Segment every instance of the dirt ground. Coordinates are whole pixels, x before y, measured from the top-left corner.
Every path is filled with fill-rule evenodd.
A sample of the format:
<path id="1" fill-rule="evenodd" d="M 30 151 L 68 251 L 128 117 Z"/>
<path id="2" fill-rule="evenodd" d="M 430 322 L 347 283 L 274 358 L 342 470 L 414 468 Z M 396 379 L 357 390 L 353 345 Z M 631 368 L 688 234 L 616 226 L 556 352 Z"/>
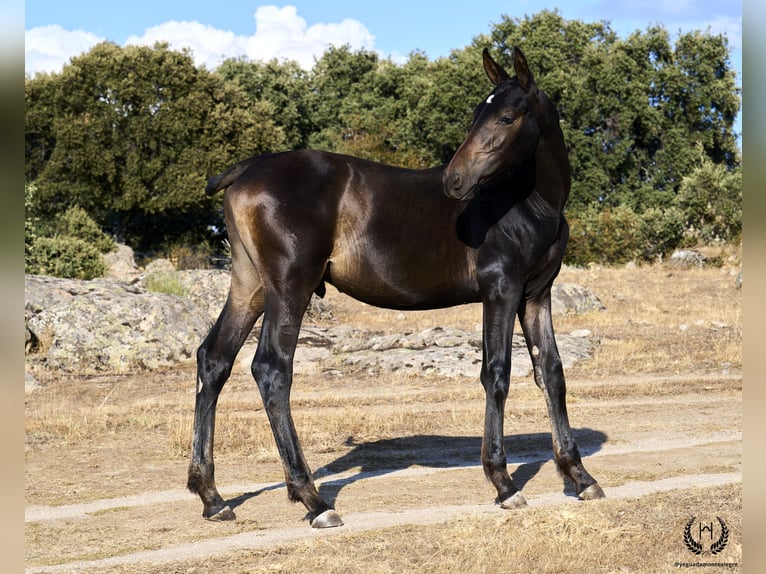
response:
<path id="1" fill-rule="evenodd" d="M 334 503 L 346 526 L 321 532 L 310 529 L 302 506 L 287 502 L 281 467 L 256 388 L 248 372 L 250 344 L 221 396 L 216 437 L 216 474 L 219 488 L 237 514 L 235 522 L 215 523 L 201 519 L 202 503 L 184 489 L 195 392 L 194 364 L 161 373 L 62 377 L 52 372 L 38 378 L 44 385 L 26 396 L 26 572 L 302 572 L 319 568 L 331 572 L 486 572 L 501 567 L 511 572 L 660 572 L 705 566 L 705 571 L 742 571 L 741 498 L 742 437 L 741 292 L 735 285 L 736 266 L 701 270 L 679 270 L 657 265 L 643 268 L 565 269 L 559 280 L 586 285 L 595 291 L 607 309 L 601 312 L 555 318 L 557 333 L 588 329 L 597 343 L 593 357 L 567 371 L 569 414 L 586 466 L 608 494 L 604 501 L 581 503 L 557 474 L 550 450 L 550 429 L 542 396 L 530 378 L 514 379 L 505 415 L 509 470 L 529 502 L 529 508 L 513 511 L 499 509 L 479 464 L 484 400 L 478 377 L 470 378 L 343 372 L 320 365 L 300 369 L 293 388 L 293 411 L 306 455 L 325 499 Z M 334 317 L 314 320 L 391 333 L 440 325 L 473 329 L 481 320 L 481 308 L 475 305 L 433 312 L 403 313 L 364 306 L 331 290 L 326 298 Z"/>

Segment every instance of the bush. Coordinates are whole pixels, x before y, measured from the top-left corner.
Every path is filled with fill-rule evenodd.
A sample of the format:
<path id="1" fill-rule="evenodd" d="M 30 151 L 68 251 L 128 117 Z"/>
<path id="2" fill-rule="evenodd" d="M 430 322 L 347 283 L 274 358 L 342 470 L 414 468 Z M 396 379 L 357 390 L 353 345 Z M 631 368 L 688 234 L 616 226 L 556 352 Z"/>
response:
<path id="1" fill-rule="evenodd" d="M 695 243 L 695 239 L 687 233 L 686 214 L 676 206 L 665 209 L 650 208 L 639 215 L 627 206 L 598 209 L 595 205 L 573 213 L 566 213 L 570 226 L 570 240 L 565 258 L 567 263 L 581 266 L 589 263 L 612 264 L 621 264 L 630 261 L 654 261 L 670 253 L 678 247 L 687 246 Z"/>
<path id="2" fill-rule="evenodd" d="M 684 213 L 693 235 L 699 242 L 708 243 L 722 241 L 736 241 L 740 238 L 742 230 L 742 170 L 728 171 L 724 166 L 713 163 L 709 160 L 703 160 L 701 165 L 690 176 L 683 178 L 676 201 L 677 205 Z"/>
<path id="3" fill-rule="evenodd" d="M 676 207 L 671 207 L 667 209 L 649 208 L 640 215 L 641 223 L 641 260 L 650 261 L 662 258 L 679 247 L 689 246 L 695 242 L 685 233 L 687 225 L 684 213 Z"/>
<path id="4" fill-rule="evenodd" d="M 56 231 L 54 235 L 68 236 L 78 238 L 95 247 L 101 253 L 107 253 L 115 249 L 116 246 L 114 240 L 105 234 L 99 226 L 89 215 L 85 210 L 78 206 L 74 206 L 67 209 L 61 217 L 56 221 Z"/>
<path id="5" fill-rule="evenodd" d="M 567 214 L 567 219 L 570 225 L 570 239 L 565 257 L 567 264 L 586 265 L 592 262 L 617 264 L 635 260 L 640 257 L 642 251 L 641 238 L 641 218 L 628 207 L 622 206 L 600 210 L 595 206 L 590 206 L 582 210 Z"/>
<path id="6" fill-rule="evenodd" d="M 25 271 L 29 273 L 76 279 L 91 279 L 104 275 L 106 268 L 102 255 L 98 248 L 81 239 L 70 236 L 60 236 L 58 237 L 37 237 L 32 246 L 31 255 L 26 262 Z"/>
<path id="7" fill-rule="evenodd" d="M 25 272 L 59 277 L 81 279 L 90 279 L 104 275 L 106 268 L 102 254 L 115 249 L 115 242 L 106 235 L 84 209 L 77 206 L 71 207 L 55 219 L 46 222 L 36 214 L 34 207 L 34 196 L 36 189 L 34 185 L 25 185 Z"/>

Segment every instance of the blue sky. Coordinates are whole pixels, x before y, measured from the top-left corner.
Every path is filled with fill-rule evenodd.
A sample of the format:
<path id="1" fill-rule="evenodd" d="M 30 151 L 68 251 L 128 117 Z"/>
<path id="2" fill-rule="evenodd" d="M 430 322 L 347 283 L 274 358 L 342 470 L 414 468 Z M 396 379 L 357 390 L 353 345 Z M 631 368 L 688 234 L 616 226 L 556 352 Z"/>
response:
<path id="1" fill-rule="evenodd" d="M 478 34 L 490 32 L 492 23 L 500 21 L 503 14 L 520 18 L 547 9 L 558 9 L 564 18 L 588 22 L 609 21 L 613 30 L 623 37 L 654 24 L 662 24 L 674 40 L 680 31 L 701 30 L 724 34 L 728 37 L 732 67 L 738 72 L 738 85 L 742 85 L 742 4 L 728 0 L 665 0 L 659 3 L 640 0 L 559 0 L 555 3 L 535 0 L 386 0 L 375 2 L 360 0 L 292 0 L 286 3 L 251 0 L 220 0 L 209 2 L 131 0 L 127 2 L 96 2 L 80 0 L 30 0 L 25 3 L 25 70 L 28 75 L 40 71 L 59 71 L 70 58 L 87 50 L 99 41 L 108 40 L 121 44 L 152 44 L 159 40 L 168 41 L 173 48 L 190 47 L 198 63 L 213 68 L 226 57 L 245 56 L 253 59 L 292 58 L 308 69 L 330 43 L 374 50 L 397 61 L 403 61 L 413 50 L 424 50 L 430 59 L 448 55 L 450 50 L 464 47 Z"/>
<path id="2" fill-rule="evenodd" d="M 212 2 L 192 2 L 179 0 L 112 2 L 99 3 L 81 0 L 33 0 L 25 2 L 26 70 L 37 64 L 29 49 L 44 48 L 62 63 L 89 47 L 87 42 L 79 43 L 75 34 L 84 32 L 90 35 L 91 41 L 107 39 L 122 45 L 129 40 L 136 44 L 145 36 L 149 42 L 158 34 L 172 41 L 183 36 L 182 26 L 169 27 L 168 23 L 197 23 L 203 26 L 187 31 L 192 37 L 188 42 L 200 45 L 213 40 L 215 33 L 232 35 L 245 40 L 257 38 L 255 13 L 258 8 L 271 5 L 283 10 L 260 22 L 271 27 L 269 40 L 273 45 L 283 41 L 285 54 L 300 47 L 295 43 L 309 47 L 312 43 L 301 37 L 300 20 L 304 21 L 304 35 L 312 26 L 336 24 L 335 30 L 316 28 L 319 37 L 342 39 L 379 51 L 385 56 L 404 57 L 415 49 L 423 49 L 431 59 L 447 55 L 450 49 L 462 48 L 477 34 L 488 32 L 504 13 L 514 18 L 534 14 L 543 9 L 558 9 L 565 18 L 592 21 L 608 20 L 621 37 L 659 22 L 675 37 L 678 31 L 698 29 L 724 33 L 728 36 L 734 68 L 741 70 L 741 48 L 742 8 L 740 3 L 723 0 L 668 0 L 651 4 L 643 0 L 560 0 L 555 3 L 532 0 L 442 0 L 438 2 L 390 0 L 375 2 L 355 0 L 294 0 L 287 2 L 260 2 L 256 0 L 219 0 Z M 58 25 L 61 30 L 49 30 L 44 40 L 33 40 L 30 35 L 34 28 Z M 54 57 L 50 57 L 51 64 L 61 67 Z M 158 27 L 155 36 L 146 32 Z M 296 10 L 285 12 L 287 6 L 293 6 Z"/>

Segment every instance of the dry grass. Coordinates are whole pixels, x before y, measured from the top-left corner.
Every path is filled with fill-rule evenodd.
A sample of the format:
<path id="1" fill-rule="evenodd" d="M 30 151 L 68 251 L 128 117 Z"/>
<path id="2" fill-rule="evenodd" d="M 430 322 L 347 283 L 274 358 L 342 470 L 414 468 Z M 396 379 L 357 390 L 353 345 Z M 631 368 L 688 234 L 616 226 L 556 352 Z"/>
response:
<path id="1" fill-rule="evenodd" d="M 588 328 L 597 342 L 593 357 L 568 370 L 570 416 L 576 429 L 598 429 L 610 446 L 660 432 L 693 438 L 738 428 L 736 406 L 741 393 L 742 297 L 730 269 L 677 271 L 658 265 L 639 269 L 564 269 L 559 281 L 583 284 L 594 290 L 607 308 L 604 312 L 554 318 L 558 333 Z M 536 508 L 484 518 L 465 518 L 433 526 L 402 526 L 362 533 L 310 538 L 303 542 L 170 565 L 103 568 L 99 572 L 192 573 L 212 570 L 223 573 L 248 572 L 461 572 L 670 572 L 676 561 L 698 560 L 684 548 L 680 535 L 690 512 L 720 513 L 732 529 L 732 544 L 723 560 L 741 563 L 741 494 L 739 485 L 709 491 L 687 490 L 630 500 L 608 500 L 594 504 Z M 61 378 L 52 373 L 38 377 L 43 387 L 27 395 L 25 405 L 27 504 L 67 504 L 144 492 L 183 488 L 192 425 L 195 385 L 193 364 L 162 373 Z M 361 372 L 327 373 L 312 377 L 297 377 L 293 395 L 293 412 L 306 454 L 313 468 L 340 463 L 357 445 L 389 440 L 395 447 L 408 439 L 433 435 L 447 443 L 454 436 L 470 447 L 465 460 L 477 465 L 484 406 L 483 391 L 477 380 L 396 374 L 377 378 Z M 55 564 L 70 559 L 96 558 L 261 529 L 285 528 L 300 520 L 301 508 L 286 504 L 283 492 L 268 492 L 238 509 L 238 522 L 216 526 L 198 519 L 199 505 L 192 497 L 146 515 L 146 509 L 117 509 L 82 520 L 27 524 L 28 565 Z M 247 372 L 231 378 L 219 402 L 215 459 L 221 484 L 281 480 L 282 469 L 257 389 Z M 338 499 L 341 512 L 482 502 L 494 495 L 476 467 L 449 471 L 432 479 L 413 476 L 354 482 L 344 487 Z M 741 453 L 736 443 L 712 443 L 703 447 L 622 455 L 591 458 L 587 466 L 604 484 L 615 485 L 697 472 L 729 472 L 740 467 Z M 445 326 L 474 329 L 481 324 L 481 307 L 474 305 L 432 312 L 401 313 L 364 306 L 330 290 L 327 297 L 337 323 L 389 333 Z M 514 379 L 506 415 L 507 433 L 520 449 L 548 449 L 548 423 L 543 399 L 530 378 Z M 560 480 L 548 464 L 524 488 L 533 495 L 560 488 Z M 394 461 L 399 470 L 416 464 L 427 449 L 425 442 Z M 350 459 L 345 469 L 379 469 L 362 454 Z M 667 414 L 672 405 L 687 405 L 685 419 Z M 726 405 L 726 417 L 717 416 L 719 405 Z"/>
<path id="2" fill-rule="evenodd" d="M 622 268 L 564 269 L 558 281 L 587 285 L 602 299 L 607 311 L 555 318 L 558 333 L 588 328 L 599 343 L 591 360 L 580 363 L 568 372 L 569 380 L 603 380 L 646 373 L 727 372 L 740 370 L 742 361 L 741 292 L 735 287 L 731 269 L 676 270 L 657 265 L 651 268 Z M 479 385 L 431 377 L 433 384 L 413 376 L 393 375 L 375 383 L 378 394 L 362 392 L 350 404 L 346 393 L 333 394 L 333 381 L 296 381 L 293 404 L 297 427 L 313 429 L 303 438 L 306 448 L 335 449 L 351 436 L 370 441 L 408 433 L 427 434 L 446 428 L 457 435 L 481 427 L 483 394 Z M 53 441 L 69 446 L 123 431 L 158 429 L 166 436 L 168 453 L 181 457 L 187 456 L 193 417 L 187 402 L 148 396 L 126 405 L 113 399 L 120 379 L 96 377 L 71 386 L 83 389 L 84 395 L 70 393 L 55 384 L 26 398 L 26 428 L 28 444 Z M 218 428 L 218 453 L 255 455 L 271 461 L 277 454 L 259 396 L 248 376 L 231 382 L 221 398 Z M 337 322 L 379 332 L 412 331 L 438 326 L 478 328 L 482 320 L 479 304 L 428 312 L 401 313 L 360 304 L 331 290 L 327 297 Z M 460 404 L 446 420 L 423 416 L 434 404 Z M 616 386 L 585 389 L 580 396 L 609 393 L 622 395 L 630 390 Z M 534 387 L 514 394 L 514 401 L 535 401 L 539 395 Z M 657 393 L 670 392 L 667 386 L 657 385 Z M 324 412 L 333 406 L 337 411 L 330 417 Z"/>
<path id="3" fill-rule="evenodd" d="M 583 284 L 595 291 L 607 308 L 606 312 L 560 318 L 556 322 L 558 330 L 565 332 L 574 328 L 589 328 L 600 342 L 592 360 L 578 366 L 578 374 L 600 377 L 641 373 L 680 373 L 703 370 L 718 371 L 741 368 L 742 354 L 742 291 L 736 288 L 732 269 L 697 269 L 678 271 L 658 265 L 651 268 L 574 270 L 564 271 L 561 280 Z"/>
<path id="4" fill-rule="evenodd" d="M 592 359 L 580 363 L 568 372 L 569 379 L 603 379 L 643 373 L 679 374 L 692 371 L 725 372 L 742 368 L 741 290 L 736 289 L 730 269 L 714 269 L 675 271 L 659 265 L 649 268 L 564 269 L 558 281 L 578 283 L 592 288 L 606 306 L 606 311 L 555 318 L 558 333 L 588 328 L 598 342 Z M 351 434 L 362 434 L 362 428 L 373 429 L 379 439 L 404 430 L 428 433 L 421 416 L 424 403 L 449 401 L 469 403 L 483 400 L 479 386 L 450 381 L 428 386 L 410 376 L 395 375 L 380 384 L 405 389 L 420 386 L 419 392 L 405 392 L 389 412 L 375 414 L 382 403 L 390 405 L 390 395 L 369 396 L 351 406 L 344 396 L 334 397 L 326 382 L 298 381 L 293 403 L 297 420 L 313 430 L 319 443 L 336 442 Z M 26 435 L 59 439 L 68 445 L 127 428 L 162 428 L 168 433 L 170 451 L 177 454 L 186 453 L 192 422 L 187 404 L 169 405 L 146 399 L 126 406 L 109 403 L 115 386 L 102 383 L 101 393 L 86 397 L 59 396 L 55 385 L 26 399 Z M 412 331 L 437 326 L 476 328 L 481 322 L 481 306 L 473 305 L 437 311 L 404 313 L 379 309 L 355 302 L 335 292 L 327 294 L 337 322 L 379 332 Z M 230 383 L 221 400 L 221 428 L 226 435 L 221 436 L 221 448 L 244 452 L 248 449 L 272 451 L 272 440 L 260 407 L 260 399 L 248 380 L 239 387 L 249 386 L 249 407 L 227 413 L 226 405 L 240 402 L 241 397 L 228 395 L 236 384 Z M 310 411 L 314 408 L 336 406 L 342 411 L 338 417 L 314 417 Z M 464 420 L 464 412 L 454 418 Z"/>
<path id="5" fill-rule="evenodd" d="M 638 499 L 608 500 L 585 505 L 533 508 L 501 514 L 494 518 L 463 518 L 432 526 L 404 526 L 334 537 L 316 537 L 305 541 L 265 550 L 225 553 L 208 560 L 149 566 L 135 565 L 97 570 L 102 573 L 169 574 L 196 574 L 213 570 L 222 574 L 323 572 L 332 573 L 389 574 L 435 572 L 487 573 L 492 572 L 558 574 L 590 572 L 611 573 L 656 574 L 679 571 L 677 564 L 720 562 L 734 567 L 703 569 L 709 571 L 742 572 L 742 508 L 741 485 L 706 490 L 694 489 L 664 493 Z M 683 540 L 684 525 L 692 515 L 723 518 L 729 530 L 730 544 L 717 556 L 695 556 L 686 549 Z"/>

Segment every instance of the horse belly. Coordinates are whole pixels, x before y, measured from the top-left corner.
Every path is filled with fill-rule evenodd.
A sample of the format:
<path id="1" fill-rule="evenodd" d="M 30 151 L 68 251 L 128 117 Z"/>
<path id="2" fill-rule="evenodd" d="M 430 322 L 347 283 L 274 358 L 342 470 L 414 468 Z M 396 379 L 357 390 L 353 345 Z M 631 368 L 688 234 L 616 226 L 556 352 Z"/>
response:
<path id="1" fill-rule="evenodd" d="M 396 309 L 430 309 L 448 307 L 477 300 L 478 289 L 472 276 L 470 262 L 459 256 L 454 256 L 449 261 L 412 246 L 406 247 L 389 245 L 377 247 L 371 244 L 364 247 L 347 244 L 342 248 L 337 250 L 330 258 L 325 279 L 339 290 L 363 302 L 380 307 Z"/>

